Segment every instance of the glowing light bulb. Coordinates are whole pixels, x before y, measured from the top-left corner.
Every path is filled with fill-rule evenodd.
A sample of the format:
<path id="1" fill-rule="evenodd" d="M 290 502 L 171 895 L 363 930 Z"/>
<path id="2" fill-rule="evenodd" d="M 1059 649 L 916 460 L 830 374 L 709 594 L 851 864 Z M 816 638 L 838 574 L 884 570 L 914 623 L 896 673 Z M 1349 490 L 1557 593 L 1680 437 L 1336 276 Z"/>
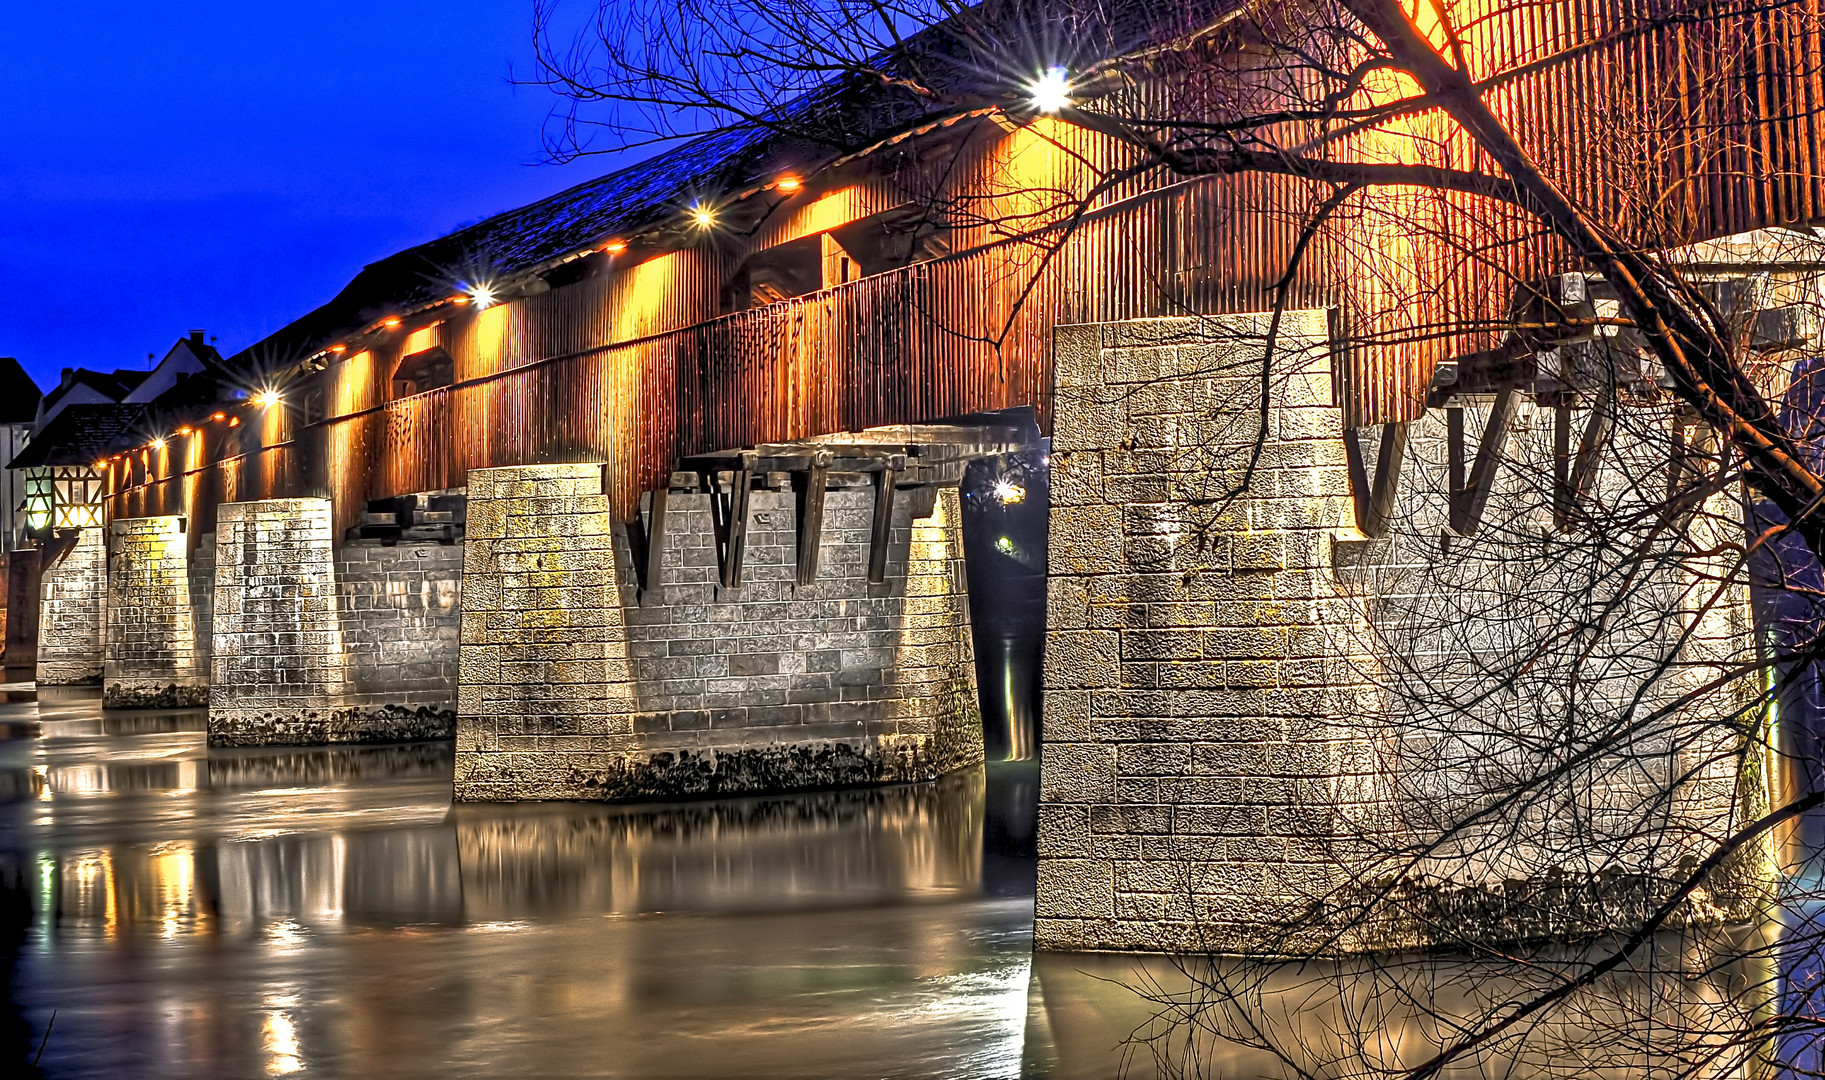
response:
<path id="1" fill-rule="evenodd" d="M 1005 554 L 1014 554 L 1015 546 L 1010 537 L 1002 536 L 997 539 L 995 543 L 996 549 Z"/>
<path id="2" fill-rule="evenodd" d="M 628 244 L 622 240 L 613 240 L 606 244 L 603 250 L 610 254 L 618 254 L 627 250 Z"/>
<path id="3" fill-rule="evenodd" d="M 992 492 L 996 499 L 1004 504 L 1016 504 L 1024 501 L 1027 493 L 1024 487 L 1004 479 L 996 481 Z"/>
<path id="4" fill-rule="evenodd" d="M 254 396 L 254 402 L 260 409 L 269 409 L 279 404 L 282 399 L 276 390 L 267 389 L 261 391 Z"/>
<path id="5" fill-rule="evenodd" d="M 329 352 L 339 354 L 346 352 L 347 348 L 345 344 L 338 343 L 330 346 Z"/>
<path id="6" fill-rule="evenodd" d="M 178 436 L 187 436 L 191 434 L 191 428 L 187 426 L 180 426 L 175 433 Z"/>
<path id="7" fill-rule="evenodd" d="M 212 414 L 210 419 L 214 421 L 220 421 L 226 419 L 226 414 L 222 412 L 217 412 Z"/>
<path id="8" fill-rule="evenodd" d="M 469 288 L 469 295 L 473 299 L 478 310 L 486 309 L 496 303 L 496 296 L 493 290 L 485 285 L 477 285 Z"/>
<path id="9" fill-rule="evenodd" d="M 1042 73 L 1027 89 L 1031 103 L 1036 110 L 1045 114 L 1052 114 L 1073 104 L 1070 94 L 1071 88 L 1064 68 L 1055 66 Z"/>
<path id="10" fill-rule="evenodd" d="M 690 215 L 695 225 L 701 228 L 707 228 L 714 224 L 716 219 L 713 211 L 702 204 L 695 204 L 690 211 Z"/>
<path id="11" fill-rule="evenodd" d="M 395 328 L 401 325 L 401 318 L 397 316 L 389 316 L 382 320 L 382 326 L 389 328 Z"/>
<path id="12" fill-rule="evenodd" d="M 166 447 L 166 442 L 164 438 L 160 437 L 161 438 L 155 438 L 150 445 L 153 449 L 162 450 Z"/>
<path id="13" fill-rule="evenodd" d="M 781 178 L 777 183 L 778 190 L 788 193 L 794 192 L 800 189 L 802 182 L 799 178 L 792 176 L 787 176 Z"/>

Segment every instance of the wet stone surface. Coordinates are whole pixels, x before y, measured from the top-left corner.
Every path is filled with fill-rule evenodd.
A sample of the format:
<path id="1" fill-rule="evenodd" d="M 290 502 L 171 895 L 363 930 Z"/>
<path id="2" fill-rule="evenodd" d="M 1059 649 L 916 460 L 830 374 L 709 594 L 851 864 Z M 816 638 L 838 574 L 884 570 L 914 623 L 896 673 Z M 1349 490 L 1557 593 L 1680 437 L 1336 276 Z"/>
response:
<path id="1" fill-rule="evenodd" d="M 455 710 L 430 706 L 391 705 L 286 709 L 216 709 L 208 724 L 208 744 L 215 747 L 273 746 L 398 742 L 418 740 L 446 740 L 454 737 L 456 718 Z"/>
<path id="2" fill-rule="evenodd" d="M 669 751 L 614 761 L 618 768 L 574 771 L 569 783 L 584 795 L 609 800 L 646 800 L 714 796 L 729 793 L 780 793 L 838 787 L 929 780 L 957 764 L 940 760 L 933 751 L 934 740 L 920 738 L 864 737 L 851 742 L 789 743 L 784 745 Z"/>
<path id="3" fill-rule="evenodd" d="M 119 683 L 104 683 L 103 706 L 108 709 L 189 709 L 207 707 L 209 690 L 206 686 L 173 684 L 155 685 L 135 685 Z"/>

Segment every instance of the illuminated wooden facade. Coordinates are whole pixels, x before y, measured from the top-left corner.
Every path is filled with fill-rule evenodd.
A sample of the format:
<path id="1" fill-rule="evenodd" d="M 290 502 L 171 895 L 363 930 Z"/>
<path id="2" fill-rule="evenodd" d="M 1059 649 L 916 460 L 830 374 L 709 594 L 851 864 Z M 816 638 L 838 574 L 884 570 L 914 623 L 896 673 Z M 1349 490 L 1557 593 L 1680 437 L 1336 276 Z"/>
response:
<path id="1" fill-rule="evenodd" d="M 99 527 L 104 524 L 104 470 L 88 465 L 50 465 L 25 470 L 25 509 L 27 534 L 42 540 L 57 531 Z"/>
<path id="2" fill-rule="evenodd" d="M 623 516 L 686 456 L 747 445 L 1029 405 L 1050 425 L 1053 327 L 1166 315 L 1260 311 L 1270 306 L 1316 189 L 1308 181 L 1256 174 L 1184 179 L 1153 169 L 1109 188 L 1068 228 L 1038 191 L 1081 195 L 1126 155 L 1107 141 L 1058 120 L 977 113 L 949 120 L 779 186 L 786 173 L 763 163 L 719 204 L 731 226 L 695 227 L 683 209 L 693 185 L 677 185 L 672 222 L 631 232 L 605 216 L 489 282 L 490 306 L 456 292 L 432 301 L 374 293 L 357 320 L 296 326 L 236 358 L 247 371 L 263 363 L 280 383 L 281 404 L 246 406 L 105 462 L 111 516 L 181 514 L 208 530 L 217 502 L 304 495 L 331 497 L 343 526 L 372 498 L 463 487 L 469 469 L 537 462 L 608 461 Z M 1824 98 L 1817 2 L 1641 27 L 1633 0 L 1561 0 L 1493 17 L 1474 31 L 1473 67 L 1488 75 L 1487 99 L 1549 174 L 1606 220 L 1669 243 L 1825 217 L 1825 171 L 1817 112 Z M 1325 229 L 1287 289 L 1289 307 L 1333 309 L 1347 338 L 1337 390 L 1349 424 L 1390 423 L 1418 416 L 1438 362 L 1489 347 L 1503 334 L 1515 285 L 1570 268 L 1557 245 L 1522 213 L 1472 209 L 1471 197 L 1380 191 Z M 903 266 L 865 273 L 828 240 L 937 196 L 971 214 Z M 1638 171 L 1618 171 L 1596 125 L 1617 109 L 1657 110 L 1672 143 L 1637 148 Z M 1335 152 L 1338 159 L 1402 161 L 1442 127 L 1424 115 L 1361 132 Z M 818 288 L 788 290 L 766 256 L 817 240 Z M 489 222 L 439 243 L 490 258 Z M 1453 241 L 1430 245 L 1388 230 L 1417 217 Z M 562 219 L 564 195 L 500 219 L 503 232 L 540 207 Z M 729 304 L 736 283 L 767 304 Z M 1491 167 L 1468 150 L 1455 165 Z"/>

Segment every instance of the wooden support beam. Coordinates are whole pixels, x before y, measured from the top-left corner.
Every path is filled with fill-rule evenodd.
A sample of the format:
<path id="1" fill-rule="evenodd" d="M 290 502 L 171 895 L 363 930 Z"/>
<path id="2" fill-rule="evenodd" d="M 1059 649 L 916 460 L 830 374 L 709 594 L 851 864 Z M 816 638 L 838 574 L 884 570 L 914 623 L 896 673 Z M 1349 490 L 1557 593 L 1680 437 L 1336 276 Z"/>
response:
<path id="1" fill-rule="evenodd" d="M 1382 424 L 1382 434 L 1373 483 L 1369 481 L 1356 429 L 1346 428 L 1343 434 L 1348 472 L 1354 501 L 1358 528 L 1365 536 L 1378 537 L 1386 535 L 1393 511 L 1408 433 L 1408 425 L 1404 423 Z"/>
<path id="2" fill-rule="evenodd" d="M 874 585 L 884 582 L 891 529 L 897 472 L 894 468 L 889 467 L 874 475 L 875 485 L 874 512 L 870 539 L 868 581 Z"/>
<path id="3" fill-rule="evenodd" d="M 41 574 L 59 566 L 76 547 L 80 537 L 79 533 L 72 531 L 64 531 L 52 535 L 39 542 L 38 553 Z"/>
<path id="4" fill-rule="evenodd" d="M 1478 531 L 1483 513 L 1492 489 L 1496 469 L 1505 450 L 1514 415 L 1519 403 L 1519 395 L 1511 386 L 1499 391 L 1479 443 L 1475 460 L 1466 479 L 1463 472 L 1464 451 L 1461 409 L 1452 427 L 1450 512 L 1452 530 L 1462 536 L 1474 535 Z"/>
<path id="5" fill-rule="evenodd" d="M 701 473 L 704 488 L 709 493 L 717 538 L 720 578 L 723 588 L 739 588 L 741 583 L 750 492 L 754 473 L 750 468 L 734 469 L 732 484 L 725 497 L 715 472 Z"/>
<path id="6" fill-rule="evenodd" d="M 821 455 L 806 472 L 793 474 L 798 497 L 797 548 L 797 584 L 801 586 L 813 585 L 816 581 L 824 517 L 824 506 L 828 480 L 829 455 Z"/>
<path id="7" fill-rule="evenodd" d="M 1346 471 L 1358 528 L 1363 532 L 1364 509 L 1371 497 L 1370 488 L 1357 429 L 1345 426 L 1342 431 L 1342 438 L 1346 459 Z"/>
<path id="8" fill-rule="evenodd" d="M 741 586 L 749 503 L 754 473 L 750 469 L 735 471 L 733 484 L 729 494 L 726 539 L 723 549 L 724 558 L 721 565 L 723 586 L 727 588 L 737 588 Z"/>
<path id="9" fill-rule="evenodd" d="M 669 493 L 663 486 L 648 493 L 648 508 L 640 529 L 642 546 L 640 551 L 641 579 L 639 583 L 642 590 L 656 599 L 663 599 L 663 554 L 665 543 L 666 516 Z"/>
<path id="10" fill-rule="evenodd" d="M 1448 485 L 1453 497 L 1454 511 L 1457 493 L 1464 489 L 1466 473 L 1464 409 L 1454 406 L 1446 409 L 1447 427 Z"/>
<path id="11" fill-rule="evenodd" d="M 1715 438 L 1715 430 L 1695 418 L 1675 413 L 1670 420 L 1672 444 L 1667 477 L 1667 500 L 1676 506 L 1671 520 L 1674 529 L 1686 529 L 1710 490 L 1712 479 L 1711 467 L 1714 459 L 1720 478 L 1729 465 L 1730 445 Z"/>
<path id="12" fill-rule="evenodd" d="M 1569 480 L 1572 456 L 1571 441 L 1571 405 L 1567 396 L 1561 395 L 1553 408 L 1554 476 L 1553 498 L 1555 526 L 1562 528 L 1571 510 L 1566 501 L 1570 488 Z"/>
<path id="13" fill-rule="evenodd" d="M 1692 452 L 1686 438 L 1687 420 L 1676 409 L 1669 419 L 1670 439 L 1671 445 L 1667 471 L 1666 498 L 1670 501 L 1676 498 L 1681 488 L 1697 471 L 1691 464 Z"/>
<path id="14" fill-rule="evenodd" d="M 1588 493 L 1597 469 L 1598 456 L 1609 435 L 1613 420 L 1614 388 L 1604 388 L 1595 396 L 1574 456 L 1570 446 L 1570 407 L 1568 403 L 1559 405 L 1555 412 L 1555 521 L 1558 529 L 1570 528 L 1579 505 Z"/>

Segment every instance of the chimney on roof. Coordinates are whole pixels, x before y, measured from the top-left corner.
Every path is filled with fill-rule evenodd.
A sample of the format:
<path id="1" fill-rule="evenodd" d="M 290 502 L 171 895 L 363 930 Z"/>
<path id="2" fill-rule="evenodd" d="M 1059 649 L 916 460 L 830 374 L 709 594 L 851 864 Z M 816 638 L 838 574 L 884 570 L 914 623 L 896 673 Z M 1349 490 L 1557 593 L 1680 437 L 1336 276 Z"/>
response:
<path id="1" fill-rule="evenodd" d="M 202 329 L 192 329 L 189 333 L 189 340 L 193 347 L 199 349 L 205 345 L 205 339 L 206 331 Z"/>

